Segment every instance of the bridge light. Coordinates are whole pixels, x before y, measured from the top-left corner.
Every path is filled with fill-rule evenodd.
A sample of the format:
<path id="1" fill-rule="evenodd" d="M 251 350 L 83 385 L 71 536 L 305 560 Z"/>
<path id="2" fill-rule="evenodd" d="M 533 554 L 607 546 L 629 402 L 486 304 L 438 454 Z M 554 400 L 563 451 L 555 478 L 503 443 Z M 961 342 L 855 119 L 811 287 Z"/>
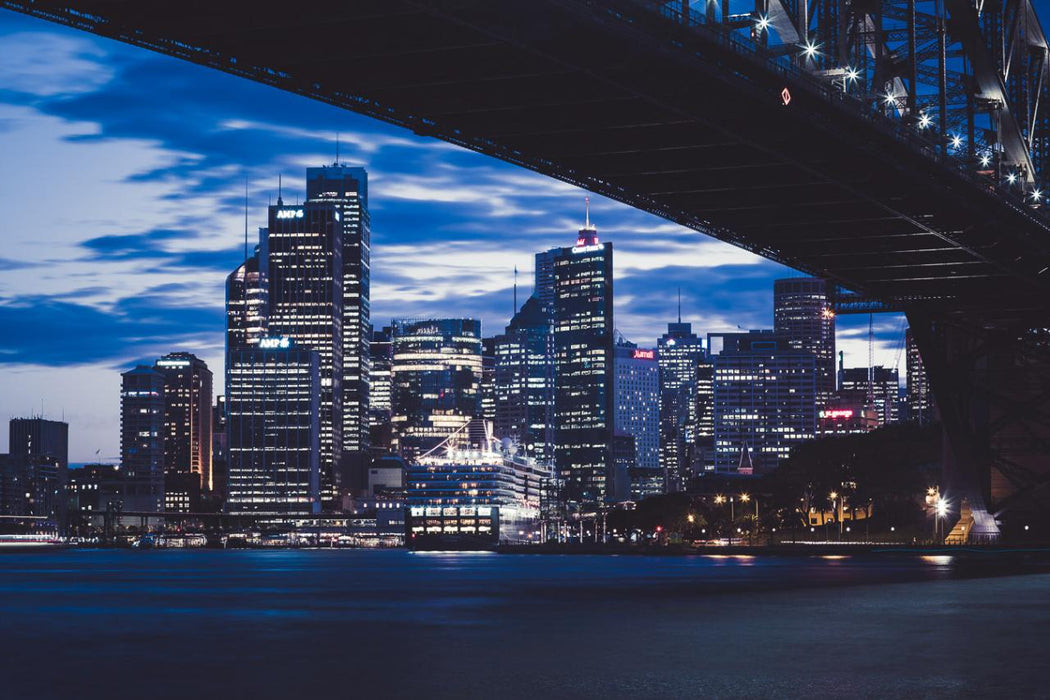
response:
<path id="1" fill-rule="evenodd" d="M 895 104 L 896 100 L 896 96 L 892 94 L 886 94 L 884 100 L 886 105 L 891 105 Z"/>
<path id="2" fill-rule="evenodd" d="M 1034 189 L 1032 193 L 1032 197 L 1035 202 L 1037 202 L 1041 200 L 1042 196 L 1041 190 L 1038 189 Z"/>
<path id="3" fill-rule="evenodd" d="M 764 16 L 759 16 L 756 22 L 756 28 L 760 31 L 765 31 L 768 27 L 770 23 L 768 17 Z"/>
<path id="4" fill-rule="evenodd" d="M 924 113 L 920 115 L 918 125 L 920 129 L 924 129 L 928 127 L 931 123 L 931 118 L 926 114 Z"/>
<path id="5" fill-rule="evenodd" d="M 1009 184 L 1014 184 L 1016 181 L 1016 176 L 1013 172 L 1007 175 L 1007 180 Z"/>
<path id="6" fill-rule="evenodd" d="M 806 58 L 812 58 L 816 56 L 819 52 L 819 45 L 811 42 L 807 40 L 807 41 L 802 47 L 803 51 L 802 52 Z"/>
<path id="7" fill-rule="evenodd" d="M 953 135 L 951 138 L 951 143 L 952 147 L 957 149 L 961 146 L 962 142 L 962 138 L 958 135 Z"/>
<path id="8" fill-rule="evenodd" d="M 984 155 L 980 158 L 980 162 L 982 166 L 988 166 L 990 162 L 990 158 L 988 155 Z"/>
<path id="9" fill-rule="evenodd" d="M 847 68 L 846 75 L 847 79 L 852 82 L 856 82 L 858 79 L 860 74 L 859 71 L 853 68 Z"/>

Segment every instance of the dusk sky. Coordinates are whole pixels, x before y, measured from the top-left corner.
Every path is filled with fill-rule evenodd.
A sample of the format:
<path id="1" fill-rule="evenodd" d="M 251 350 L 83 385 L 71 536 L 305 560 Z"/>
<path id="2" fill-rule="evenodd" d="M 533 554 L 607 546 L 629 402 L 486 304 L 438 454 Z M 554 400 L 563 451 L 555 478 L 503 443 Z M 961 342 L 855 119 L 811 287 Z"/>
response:
<path id="1" fill-rule="evenodd" d="M 249 185 L 249 224 L 253 242 L 282 173 L 286 202 L 302 196 L 306 167 L 333 162 L 338 132 L 343 162 L 368 168 L 373 236 L 371 307 L 374 326 L 401 317 L 480 317 L 485 336 L 501 332 L 512 311 L 513 268 L 518 266 L 521 302 L 531 291 L 534 252 L 573 242 L 583 219 L 585 192 L 564 183 L 370 119 L 259 84 L 0 9 L 0 213 L 0 419 L 39 414 L 69 422 L 71 462 L 119 459 L 119 372 L 173 350 L 191 351 L 206 360 L 222 387 L 224 278 L 243 258 L 244 186 Z M 682 315 L 698 333 L 772 326 L 772 280 L 798 273 L 731 246 L 613 201 L 592 195 L 591 219 L 615 250 L 615 326 L 632 341 L 651 346 L 675 316 L 677 288 L 682 287 Z M 903 368 L 903 318 L 897 315 L 876 316 L 876 363 Z M 839 343 L 849 367 L 867 364 L 867 316 L 839 320 Z M 0 452 L 7 451 L 7 426 L 0 430 Z"/>

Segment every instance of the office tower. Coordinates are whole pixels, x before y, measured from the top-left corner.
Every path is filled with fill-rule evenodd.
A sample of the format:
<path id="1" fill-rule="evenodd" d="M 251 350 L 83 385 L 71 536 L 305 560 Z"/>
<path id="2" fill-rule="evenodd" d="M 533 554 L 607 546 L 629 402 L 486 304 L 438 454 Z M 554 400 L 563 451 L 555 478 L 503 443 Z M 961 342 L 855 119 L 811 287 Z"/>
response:
<path id="1" fill-rule="evenodd" d="M 864 405 L 869 406 L 874 409 L 880 426 L 898 421 L 899 374 L 897 370 L 879 366 L 871 367 L 847 368 L 840 371 L 840 388 L 838 393 L 841 398 L 865 401 Z"/>
<path id="2" fill-rule="evenodd" d="M 9 421 L 9 454 L 7 462 L 4 496 L 0 501 L 3 506 L 1 513 L 11 515 L 30 515 L 50 518 L 61 524 L 65 523 L 66 486 L 68 478 L 68 423 L 40 418 L 14 418 Z"/>
<path id="3" fill-rule="evenodd" d="M 933 420 L 933 399 L 923 362 L 910 328 L 906 332 L 906 382 L 907 386 L 906 403 L 910 419 L 924 425 Z"/>
<path id="4" fill-rule="evenodd" d="M 660 469 L 659 448 L 659 409 L 660 405 L 659 382 L 659 366 L 655 350 L 643 348 L 626 341 L 621 341 L 614 347 L 614 403 L 615 407 L 614 432 L 633 436 L 635 443 L 635 468 L 657 471 Z"/>
<path id="5" fill-rule="evenodd" d="M 267 337 L 260 340 L 256 347 L 234 350 L 228 370 L 230 391 L 227 396 L 228 472 L 226 511 L 233 513 L 280 514 L 308 514 L 320 511 L 320 478 L 321 380 L 320 357 L 317 351 L 299 346 L 289 338 Z"/>
<path id="6" fill-rule="evenodd" d="M 370 439 L 369 420 L 369 363 L 371 336 L 370 303 L 370 218 L 368 196 L 368 176 L 365 168 L 348 166 L 337 162 L 331 166 L 307 169 L 307 203 L 331 205 L 335 208 L 335 227 L 341 241 L 342 287 L 342 415 L 343 419 L 342 450 L 348 453 L 362 452 L 368 448 Z"/>
<path id="7" fill-rule="evenodd" d="M 318 351 L 320 366 L 320 448 L 321 488 L 323 503 L 333 505 L 338 501 L 337 471 L 343 455 L 343 412 L 344 408 L 343 367 L 344 355 L 343 228 L 340 222 L 342 204 L 331 202 L 310 202 L 300 205 L 285 205 L 280 197 L 277 205 L 269 207 L 269 223 L 264 244 L 269 292 L 268 331 L 271 337 L 289 338 L 298 348 Z M 227 388 L 227 400 L 232 402 L 232 389 Z"/>
<path id="8" fill-rule="evenodd" d="M 539 297 L 531 296 L 514 316 L 502 335 L 495 337 L 495 433 L 498 438 L 509 438 L 517 445 L 520 451 L 541 462 L 553 463 L 553 390 L 552 337 L 547 315 Z"/>
<path id="9" fill-rule="evenodd" d="M 816 359 L 818 408 L 832 399 L 835 391 L 835 315 L 829 299 L 833 284 L 823 279 L 807 277 L 779 279 L 774 282 L 774 332 L 787 340 L 790 349 L 812 353 Z"/>
<path id="10" fill-rule="evenodd" d="M 391 377 L 393 354 L 392 327 L 385 327 L 373 332 L 370 347 L 370 386 L 369 401 L 370 445 L 375 450 L 390 451 L 392 438 L 391 423 Z"/>
<path id="11" fill-rule="evenodd" d="M 793 447 L 815 436 L 817 419 L 816 400 L 816 358 L 809 352 L 797 349 L 791 341 L 770 331 L 751 331 L 746 333 L 710 334 L 707 338 L 714 368 L 715 468 L 719 472 L 761 473 L 775 469 L 780 459 L 787 457 Z"/>
<path id="12" fill-rule="evenodd" d="M 260 338 L 265 335 L 268 310 L 268 296 L 265 270 L 260 268 L 261 261 L 264 257 L 257 246 L 255 252 L 227 277 L 226 284 L 226 351 L 227 365 L 230 352 L 234 350 L 255 346 Z M 260 233 L 260 239 L 265 240 L 265 228 Z"/>
<path id="13" fill-rule="evenodd" d="M 431 319 L 427 320 L 398 320 L 393 322 L 393 358 L 391 387 L 394 448 L 408 461 L 435 448 L 455 435 L 455 441 L 467 442 L 468 438 L 467 427 L 479 409 L 482 370 L 481 323 L 472 319 Z"/>
<path id="14" fill-rule="evenodd" d="M 556 256 L 560 253 L 561 249 L 556 247 L 535 254 L 534 290 L 533 294 L 538 300 L 543 311 L 553 323 L 555 293 L 554 266 Z"/>
<path id="15" fill-rule="evenodd" d="M 165 399 L 164 394 L 165 376 L 148 366 L 140 365 L 122 374 L 121 401 L 121 468 L 125 479 L 124 500 L 123 504 L 126 511 L 156 512 L 164 509 L 164 434 Z"/>
<path id="16" fill-rule="evenodd" d="M 225 501 L 228 479 L 228 446 L 226 406 L 225 395 L 218 395 L 212 410 L 213 419 L 212 460 L 212 487 L 211 491 L 213 504 L 220 504 Z"/>
<path id="17" fill-rule="evenodd" d="M 613 392 L 613 251 L 611 243 L 600 243 L 596 228 L 590 224 L 588 213 L 585 226 L 579 231 L 575 246 L 558 249 L 554 256 L 554 293 L 555 431 L 555 461 L 559 478 L 564 484 L 563 496 L 568 500 L 586 502 L 602 502 L 609 496 L 607 483 L 613 468 L 611 447 L 615 406 Z"/>
<path id="18" fill-rule="evenodd" d="M 482 338 L 482 374 L 479 392 L 479 407 L 476 415 L 491 424 L 495 421 L 496 413 L 496 337 Z"/>
<path id="19" fill-rule="evenodd" d="M 692 473 L 692 455 L 699 436 L 698 425 L 702 406 L 700 398 L 700 368 L 704 363 L 705 355 L 700 338 L 693 334 L 690 323 L 669 323 L 667 332 L 658 339 L 658 353 L 660 392 L 660 464 L 665 476 L 665 489 L 669 492 L 683 491 Z M 710 410 L 705 410 L 705 415 L 710 421 Z M 710 390 L 709 380 L 703 388 Z"/>
<path id="20" fill-rule="evenodd" d="M 211 491 L 213 487 L 212 460 L 212 374 L 205 362 L 190 353 L 174 352 L 155 361 L 154 370 L 164 376 L 164 447 L 166 494 L 170 491 L 166 486 L 181 479 L 193 490 L 195 484 L 197 497 L 203 491 Z M 191 500 L 196 497 L 191 493 Z"/>

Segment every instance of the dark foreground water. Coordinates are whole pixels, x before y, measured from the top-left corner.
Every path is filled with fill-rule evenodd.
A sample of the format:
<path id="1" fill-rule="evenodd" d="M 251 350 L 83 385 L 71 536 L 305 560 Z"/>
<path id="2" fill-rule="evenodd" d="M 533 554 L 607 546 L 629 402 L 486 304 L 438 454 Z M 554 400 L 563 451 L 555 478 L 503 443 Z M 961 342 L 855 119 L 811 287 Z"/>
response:
<path id="1" fill-rule="evenodd" d="M 965 579 L 947 558 L 747 558 L 604 556 L 512 556 L 488 554 L 413 554 L 401 551 L 195 551 L 189 552 L 71 551 L 0 556 L 0 698 L 155 698 L 566 697 L 915 697 L 944 696 L 1045 697 L 1050 694 L 1050 574 Z"/>

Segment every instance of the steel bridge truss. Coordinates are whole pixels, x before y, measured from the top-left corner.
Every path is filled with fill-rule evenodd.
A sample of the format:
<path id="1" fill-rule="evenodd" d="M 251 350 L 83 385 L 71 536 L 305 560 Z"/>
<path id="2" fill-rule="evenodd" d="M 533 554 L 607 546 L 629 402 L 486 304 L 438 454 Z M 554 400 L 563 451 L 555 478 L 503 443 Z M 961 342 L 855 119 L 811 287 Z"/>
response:
<path id="1" fill-rule="evenodd" d="M 965 166 L 1002 187 L 1015 189 L 1040 202 L 1050 179 L 1050 50 L 1030 0 L 896 0 L 753 0 L 753 9 L 734 14 L 728 0 L 674 0 L 652 3 L 665 12 L 675 12 L 692 24 L 712 25 L 751 42 L 779 60 L 810 72 L 878 113 L 910 125 L 940 153 L 960 160 Z"/>

